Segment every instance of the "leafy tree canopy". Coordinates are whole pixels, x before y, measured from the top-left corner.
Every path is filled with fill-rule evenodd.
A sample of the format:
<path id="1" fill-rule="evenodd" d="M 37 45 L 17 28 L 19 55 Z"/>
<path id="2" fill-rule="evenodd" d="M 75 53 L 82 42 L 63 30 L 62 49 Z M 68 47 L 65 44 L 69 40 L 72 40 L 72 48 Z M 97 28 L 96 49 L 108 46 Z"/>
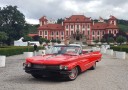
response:
<path id="1" fill-rule="evenodd" d="M 104 39 L 103 37 L 101 40 L 101 43 L 105 43 L 106 41 L 105 37 Z"/>
<path id="2" fill-rule="evenodd" d="M 56 43 L 56 40 L 54 39 L 51 40 L 52 43 Z"/>
<path id="3" fill-rule="evenodd" d="M 40 42 L 41 45 L 44 41 L 45 43 L 47 39 L 45 38 L 40 38 L 39 42 Z"/>
<path id="4" fill-rule="evenodd" d="M 127 37 L 119 36 L 116 38 L 116 42 L 119 43 L 120 43 L 120 45 L 128 40 L 125 38 Z"/>
<path id="5" fill-rule="evenodd" d="M 108 39 L 107 37 L 107 42 L 109 43 L 113 43 L 114 42 L 114 38 L 113 37 L 109 37 Z"/>
<path id="6" fill-rule="evenodd" d="M 57 20 L 57 24 L 60 24 L 65 20 L 61 18 Z"/>
<path id="7" fill-rule="evenodd" d="M 6 33 L 4 32 L 0 32 L 0 42 L 2 42 L 8 39 L 8 37 Z"/>
<path id="8" fill-rule="evenodd" d="M 58 39 L 57 42 L 59 44 L 62 42 Z"/>
<path id="9" fill-rule="evenodd" d="M 100 41 L 97 39 L 92 42 L 97 43 Z"/>
<path id="10" fill-rule="evenodd" d="M 23 14 L 17 9 L 17 6 L 13 6 L 9 5 L 9 6 L 4 7 L 1 9 L 0 10 L 0 31 L 7 33 L 8 37 L 9 37 L 7 41 L 9 41 L 6 43 L 11 44 L 9 43 L 13 42 L 13 40 L 16 40 L 22 37 L 23 35 L 23 30 L 25 23 L 25 18 Z"/>
<path id="11" fill-rule="evenodd" d="M 33 40 L 31 36 L 30 38 L 27 34 L 26 37 L 25 35 L 23 40 L 24 42 L 27 41 L 32 41 Z"/>

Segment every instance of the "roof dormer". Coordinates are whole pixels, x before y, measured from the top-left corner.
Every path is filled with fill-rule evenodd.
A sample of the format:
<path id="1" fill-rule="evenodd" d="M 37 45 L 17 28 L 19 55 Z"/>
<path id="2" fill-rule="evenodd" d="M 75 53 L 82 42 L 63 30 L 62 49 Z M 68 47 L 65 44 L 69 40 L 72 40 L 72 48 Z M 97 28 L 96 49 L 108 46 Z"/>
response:
<path id="1" fill-rule="evenodd" d="M 115 17 L 111 15 L 110 16 L 110 17 L 108 21 L 108 23 L 116 26 L 117 25 L 117 21 L 116 17 Z"/>
<path id="2" fill-rule="evenodd" d="M 40 25 L 40 26 L 45 25 L 46 25 L 48 20 L 47 20 L 46 16 L 44 16 L 39 19 Z"/>

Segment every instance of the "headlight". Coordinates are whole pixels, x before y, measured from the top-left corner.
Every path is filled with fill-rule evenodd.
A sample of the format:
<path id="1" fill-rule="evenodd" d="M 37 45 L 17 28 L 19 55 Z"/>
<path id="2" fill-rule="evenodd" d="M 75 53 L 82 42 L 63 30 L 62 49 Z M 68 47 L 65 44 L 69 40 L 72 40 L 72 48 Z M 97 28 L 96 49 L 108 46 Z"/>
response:
<path id="1" fill-rule="evenodd" d="M 62 70 L 63 68 L 62 64 L 61 66 L 60 64 L 59 69 Z"/>
<path id="2" fill-rule="evenodd" d="M 64 66 L 64 70 L 67 70 L 69 68 L 66 66 Z"/>
<path id="3" fill-rule="evenodd" d="M 28 62 L 27 67 L 31 67 L 31 63 L 29 63 Z"/>
<path id="4" fill-rule="evenodd" d="M 60 65 L 59 69 L 62 70 L 63 69 L 64 70 L 68 70 L 68 66 L 66 66 Z"/>

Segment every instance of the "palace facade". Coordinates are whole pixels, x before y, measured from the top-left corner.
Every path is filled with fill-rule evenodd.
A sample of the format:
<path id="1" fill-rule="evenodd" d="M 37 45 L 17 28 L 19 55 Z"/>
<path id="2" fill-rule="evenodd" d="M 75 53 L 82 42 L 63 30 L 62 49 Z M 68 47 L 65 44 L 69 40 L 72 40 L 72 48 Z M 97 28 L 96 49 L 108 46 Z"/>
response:
<path id="1" fill-rule="evenodd" d="M 99 39 L 97 40 L 101 40 L 104 34 L 108 34 L 110 33 L 114 35 L 115 37 L 119 30 L 119 29 L 117 25 L 117 21 L 116 17 L 115 17 L 111 15 L 109 19 L 108 18 L 107 23 L 101 16 L 98 21 L 99 22 L 94 22 L 94 20 L 93 20 L 89 17 L 87 17 L 83 15 L 73 15 L 67 18 L 65 18 L 65 20 L 60 24 L 56 24 L 56 22 L 54 21 L 50 22 L 46 17 L 47 16 L 43 16 L 43 17 L 39 19 L 40 25 L 38 28 L 38 35 L 42 37 L 43 38 L 50 39 L 48 40 L 57 39 L 61 39 L 59 40 L 63 41 L 67 38 L 69 38 L 70 39 L 72 35 L 76 34 L 76 32 L 78 32 L 84 36 L 86 37 L 86 41 L 89 45 L 90 44 L 94 41 L 93 40 Z"/>

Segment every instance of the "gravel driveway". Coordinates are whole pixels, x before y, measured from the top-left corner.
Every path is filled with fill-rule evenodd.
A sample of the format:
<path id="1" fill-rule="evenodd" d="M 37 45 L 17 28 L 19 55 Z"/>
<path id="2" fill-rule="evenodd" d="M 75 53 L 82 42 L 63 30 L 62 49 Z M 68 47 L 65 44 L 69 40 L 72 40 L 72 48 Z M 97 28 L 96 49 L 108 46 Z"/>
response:
<path id="1" fill-rule="evenodd" d="M 17 55 L 13 56 L 7 57 L 6 63 L 6 67 L 2 68 L 0 68 L 0 90 L 128 90 L 128 60 L 120 60 L 108 55 L 103 55 L 103 58 L 101 62 L 97 63 L 97 67 L 96 70 L 89 70 L 79 75 L 76 80 L 72 81 L 67 81 L 55 79 L 43 79 L 39 80 L 35 79 L 30 75 L 24 72 L 22 65 L 22 64 L 25 60 L 24 61 L 23 55 Z"/>

